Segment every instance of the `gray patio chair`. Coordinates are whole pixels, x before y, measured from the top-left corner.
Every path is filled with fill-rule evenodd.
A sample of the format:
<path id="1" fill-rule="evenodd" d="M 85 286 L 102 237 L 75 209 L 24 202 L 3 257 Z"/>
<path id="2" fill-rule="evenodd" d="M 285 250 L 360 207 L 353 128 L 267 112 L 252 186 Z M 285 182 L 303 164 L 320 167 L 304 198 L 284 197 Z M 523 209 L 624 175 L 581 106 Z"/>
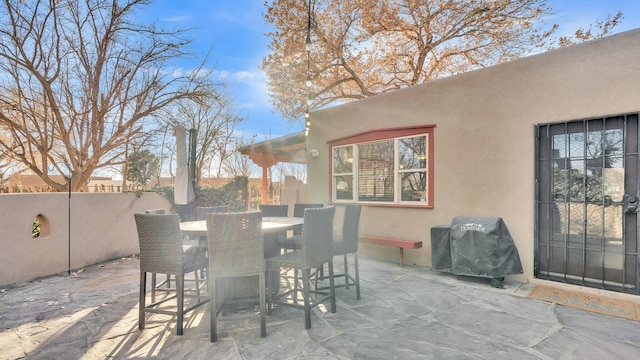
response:
<path id="1" fill-rule="evenodd" d="M 206 215 L 212 213 L 228 213 L 228 206 L 214 206 L 212 207 L 197 207 L 195 212 L 196 220 L 206 220 Z M 199 236 L 198 240 L 200 248 L 206 253 L 208 245 L 207 244 L 207 238 L 204 236 Z"/>
<path id="2" fill-rule="evenodd" d="M 262 213 L 264 218 L 265 217 L 287 217 L 288 215 L 288 205 L 260 205 L 260 210 Z"/>
<path id="3" fill-rule="evenodd" d="M 211 342 L 217 341 L 217 319 L 220 312 L 228 298 L 228 294 L 224 294 L 225 286 L 217 283 L 216 279 L 221 279 L 258 276 L 258 284 L 261 337 L 266 337 L 266 296 L 264 246 L 262 227 L 262 213 L 256 210 L 255 212 L 233 213 L 212 213 L 207 215 L 207 232 L 209 252 L 209 267 L 208 276 L 210 307 L 210 338 Z M 216 300 L 223 298 L 223 302 L 219 307 Z M 233 315 L 234 319 L 246 317 Z M 221 287 L 223 294 L 218 294 Z M 233 279 L 237 282 L 241 279 Z"/>
<path id="4" fill-rule="evenodd" d="M 151 276 L 151 301 L 152 303 L 156 301 L 156 290 L 165 291 L 173 291 L 176 289 L 171 287 L 171 279 L 170 275 L 166 274 L 166 279 L 158 284 L 157 281 L 157 274 L 153 273 Z M 166 213 L 165 209 L 159 208 L 157 209 L 145 210 L 145 214 L 150 214 L 163 215 Z M 162 287 L 165 286 L 167 287 Z"/>
<path id="5" fill-rule="evenodd" d="M 208 299 L 200 294 L 200 290 L 203 285 L 198 279 L 195 271 L 206 267 L 206 258 L 197 252 L 185 252 L 183 246 L 178 215 L 134 214 L 140 249 L 140 263 L 139 330 L 145 329 L 145 313 L 157 313 L 173 315 L 177 315 L 177 335 L 183 335 L 183 320 L 185 314 L 207 303 Z M 146 273 L 161 273 L 175 276 L 176 282 L 176 290 L 174 295 L 146 304 Z M 185 274 L 193 272 L 195 277 L 195 293 L 196 303 L 185 308 Z M 175 311 L 168 310 L 160 305 L 175 298 L 177 302 Z"/>
<path id="6" fill-rule="evenodd" d="M 308 330 L 311 326 L 311 309 L 330 298 L 331 304 L 331 312 L 336 313 L 335 292 L 333 278 L 333 253 L 332 249 L 333 235 L 333 218 L 335 211 L 335 207 L 326 207 L 322 208 L 307 208 L 304 214 L 303 233 L 301 240 L 301 249 L 277 255 L 267 259 L 267 271 L 278 270 L 282 267 L 293 268 L 296 273 L 295 286 L 291 289 L 274 296 L 271 287 L 280 285 L 268 283 L 268 293 L 270 297 L 267 308 L 271 309 L 272 302 L 288 298 L 290 294 L 295 294 L 292 302 L 279 302 L 282 304 L 304 309 L 305 315 L 305 326 Z M 310 271 L 325 263 L 328 263 L 330 287 L 328 293 L 310 289 Z M 297 273 L 299 269 L 302 273 L 303 306 L 297 302 Z M 311 303 L 312 292 L 315 300 Z"/>
<path id="7" fill-rule="evenodd" d="M 288 205 L 260 205 L 260 210 L 264 217 L 288 217 Z M 286 231 L 283 231 L 276 234 L 269 235 L 275 237 L 276 244 L 286 239 Z"/>
<path id="8" fill-rule="evenodd" d="M 197 206 L 195 216 L 196 214 L 196 220 L 204 220 L 206 219 L 206 215 L 210 213 L 227 213 L 228 211 L 228 207 L 226 206 L 215 206 L 213 207 L 198 207 Z"/>
<path id="9" fill-rule="evenodd" d="M 295 204 L 294 205 L 294 211 L 293 216 L 296 217 L 304 217 L 305 211 L 306 209 L 311 208 L 319 208 L 324 207 L 324 204 L 318 203 L 297 203 Z"/>
<path id="10" fill-rule="evenodd" d="M 334 278 L 344 278 L 344 283 L 334 284 L 335 288 L 348 288 L 355 285 L 357 300 L 361 299 L 360 290 L 358 259 L 358 251 L 359 223 L 361 211 L 361 205 L 350 204 L 345 206 L 345 210 L 342 231 L 342 235 L 339 239 L 334 239 L 332 246 L 334 256 L 343 255 L 344 259 L 344 273 L 340 274 L 334 274 Z M 353 254 L 354 262 L 354 273 L 352 276 L 349 272 L 348 259 L 348 254 Z M 316 288 L 318 280 L 324 280 L 328 278 L 322 275 L 316 276 Z M 328 287 L 320 287 L 319 290 L 324 290 Z M 320 271 L 315 274 L 322 274 L 324 272 Z"/>
<path id="11" fill-rule="evenodd" d="M 278 239 L 278 244 L 282 249 L 291 250 L 300 249 L 301 245 L 302 237 L 301 239 L 302 230 L 293 230 L 293 236 Z M 294 208 L 293 217 L 304 217 L 305 210 L 311 208 L 321 208 L 325 205 L 317 203 L 295 203 Z"/>

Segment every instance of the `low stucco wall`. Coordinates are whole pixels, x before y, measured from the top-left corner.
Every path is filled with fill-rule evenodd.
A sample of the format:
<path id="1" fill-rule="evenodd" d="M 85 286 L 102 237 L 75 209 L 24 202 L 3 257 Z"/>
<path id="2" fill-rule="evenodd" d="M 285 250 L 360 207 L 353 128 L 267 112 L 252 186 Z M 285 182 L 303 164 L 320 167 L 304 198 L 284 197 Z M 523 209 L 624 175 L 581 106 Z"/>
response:
<path id="1" fill-rule="evenodd" d="M 389 236 L 423 241 L 424 248 L 405 251 L 405 263 L 431 266 L 430 227 L 450 223 L 455 215 L 502 217 L 510 230 L 520 254 L 524 270 L 521 281 L 533 277 L 535 232 L 535 125 L 614 115 L 640 111 L 640 67 L 636 61 L 640 56 L 640 29 L 503 64 L 348 103 L 311 113 L 311 126 L 307 142 L 307 149 L 318 149 L 321 155 L 315 159 L 308 156 L 308 188 L 307 199 L 311 202 L 331 202 L 329 141 L 370 130 L 434 124 L 434 209 L 421 209 L 364 205 L 361 216 L 360 233 Z M 364 244 L 361 251 L 397 262 L 398 249 Z"/>
<path id="2" fill-rule="evenodd" d="M 133 214 L 148 209 L 162 208 L 169 210 L 172 206 L 164 197 L 155 193 L 73 193 L 70 199 L 68 193 L 36 193 L 32 194 L 4 194 L 0 195 L 0 286 L 1 287 L 67 271 L 70 257 L 71 270 L 117 258 L 137 254 L 139 250 Z M 32 226 L 34 219 L 40 215 L 42 236 L 32 238 Z"/>

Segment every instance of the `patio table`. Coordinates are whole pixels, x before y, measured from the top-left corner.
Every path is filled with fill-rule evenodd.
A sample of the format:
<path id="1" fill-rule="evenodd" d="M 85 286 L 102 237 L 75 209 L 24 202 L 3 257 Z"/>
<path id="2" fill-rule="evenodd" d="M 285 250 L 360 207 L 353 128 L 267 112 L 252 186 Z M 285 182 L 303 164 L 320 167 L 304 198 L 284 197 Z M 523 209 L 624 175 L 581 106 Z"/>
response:
<path id="1" fill-rule="evenodd" d="M 292 230 L 300 228 L 301 230 L 303 223 L 303 218 L 291 217 L 263 217 L 262 227 L 265 235 L 276 234 L 283 231 Z M 192 236 L 194 237 L 207 235 L 206 220 L 201 220 L 197 221 L 186 221 L 179 224 L 183 235 Z"/>
<path id="2" fill-rule="evenodd" d="M 281 251 L 277 241 L 279 235 L 290 230 L 301 230 L 303 225 L 303 218 L 293 217 L 263 217 L 262 225 L 264 237 L 264 253 L 265 259 L 276 255 Z M 207 236 L 207 228 L 205 219 L 197 221 L 188 221 L 180 223 L 180 226 L 183 236 L 187 236 L 191 239 Z M 225 291 L 229 297 L 249 297 L 255 294 L 256 285 L 257 281 L 245 281 L 235 282 L 234 280 L 233 288 Z M 273 271 L 267 274 L 269 284 L 270 282 L 279 282 L 279 272 Z M 278 291 L 278 287 L 275 287 L 274 291 Z"/>
<path id="3" fill-rule="evenodd" d="M 264 217 L 262 223 L 264 238 L 265 258 L 267 258 L 278 254 L 280 250 L 277 244 L 277 239 L 278 235 L 289 230 L 295 230 L 302 229 L 303 222 L 303 218 L 293 217 Z M 180 223 L 181 231 L 183 235 L 193 239 L 203 236 L 207 237 L 207 228 L 205 220 L 201 220 L 197 221 L 188 221 Z"/>

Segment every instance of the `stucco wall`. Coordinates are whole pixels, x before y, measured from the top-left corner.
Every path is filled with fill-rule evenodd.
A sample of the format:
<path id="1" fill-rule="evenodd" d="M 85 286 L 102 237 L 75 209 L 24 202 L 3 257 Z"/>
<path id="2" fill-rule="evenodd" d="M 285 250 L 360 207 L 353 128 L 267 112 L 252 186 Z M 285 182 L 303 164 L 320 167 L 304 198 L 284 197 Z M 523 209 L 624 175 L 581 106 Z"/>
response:
<path id="1" fill-rule="evenodd" d="M 535 124 L 572 120 L 640 111 L 640 29 L 531 57 L 334 107 L 312 113 L 307 148 L 319 149 L 319 158 L 308 158 L 308 200 L 312 202 L 330 202 L 329 154 L 328 141 L 368 130 L 434 123 L 435 161 L 434 209 L 411 209 L 364 206 L 362 213 L 360 233 L 386 235 L 423 240 L 423 249 L 405 251 L 405 262 L 431 266 L 430 227 L 440 224 L 449 224 L 454 215 L 499 216 L 503 218 L 516 242 L 525 272 L 521 279 L 533 277 L 534 217 Z M 397 262 L 397 250 L 362 244 L 361 250 Z"/>
<path id="2" fill-rule="evenodd" d="M 35 193 L 31 194 L 0 194 L 0 248 L 0 287 L 55 274 L 68 271 L 69 241 L 71 245 L 71 269 L 77 269 L 87 265 L 139 253 L 139 249 L 133 214 L 148 209 L 162 208 L 169 210 L 172 206 L 163 196 L 153 193 L 143 193 L 139 196 L 135 193 L 72 193 L 70 201 L 67 193 Z M 36 238 L 32 237 L 32 223 L 39 214 L 43 217 L 42 235 Z M 69 234 L 69 203 L 71 207 L 70 226 L 71 230 Z"/>
<path id="3" fill-rule="evenodd" d="M 284 205 L 288 205 L 288 216 L 293 216 L 294 211 L 294 207 L 296 203 L 306 203 L 306 184 L 292 176 L 286 176 L 285 178 L 284 191 L 281 199 L 280 204 Z"/>

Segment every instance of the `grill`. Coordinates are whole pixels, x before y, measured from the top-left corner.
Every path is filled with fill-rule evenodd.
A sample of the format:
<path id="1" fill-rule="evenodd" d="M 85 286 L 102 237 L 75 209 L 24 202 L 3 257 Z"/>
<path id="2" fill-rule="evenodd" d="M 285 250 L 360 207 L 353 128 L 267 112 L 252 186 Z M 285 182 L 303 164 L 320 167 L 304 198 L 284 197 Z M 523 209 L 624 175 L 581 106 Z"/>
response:
<path id="1" fill-rule="evenodd" d="M 485 277 L 491 279 L 491 287 L 501 287 L 505 276 L 513 274 L 522 274 L 523 272 L 518 252 L 510 233 L 501 217 L 481 217 L 455 216 L 450 226 L 441 225 L 431 228 L 432 266 L 433 270 L 446 271 L 459 275 Z"/>

